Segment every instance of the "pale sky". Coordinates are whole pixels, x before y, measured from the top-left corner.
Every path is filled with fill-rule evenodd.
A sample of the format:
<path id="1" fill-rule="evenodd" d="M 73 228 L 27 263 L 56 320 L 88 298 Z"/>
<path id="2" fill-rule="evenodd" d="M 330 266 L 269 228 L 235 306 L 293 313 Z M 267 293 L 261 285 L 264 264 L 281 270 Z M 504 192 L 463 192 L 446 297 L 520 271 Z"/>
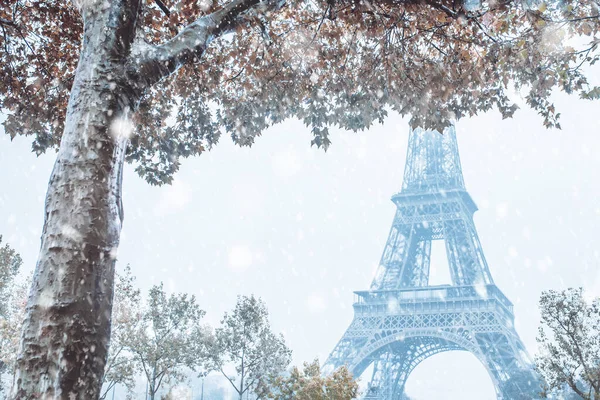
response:
<path id="1" fill-rule="evenodd" d="M 234 305 L 237 294 L 255 294 L 266 300 L 274 330 L 283 332 L 297 364 L 319 357 L 323 362 L 352 320 L 353 291 L 368 289 L 389 232 L 395 208 L 389 199 L 401 186 L 408 134 L 408 121 L 394 115 L 383 124 L 361 133 L 335 132 L 329 152 L 310 147 L 310 130 L 292 120 L 268 130 L 251 149 L 236 148 L 226 136 L 212 152 L 184 162 L 171 187 L 150 187 L 128 166 L 124 179 L 125 220 L 117 265 L 121 268 L 129 262 L 143 290 L 163 280 L 169 290 L 196 294 L 207 313 L 206 320 L 216 326 L 223 313 Z M 538 116 L 523 107 L 512 120 L 503 121 L 495 112 L 459 122 L 456 126 L 466 187 L 480 209 L 475 215 L 476 226 L 495 282 L 515 305 L 516 328 L 532 356 L 536 352 L 535 338 L 539 319 L 537 304 L 541 290 L 583 286 L 590 295 L 600 296 L 600 190 L 599 186 L 600 104 L 559 95 L 556 107 L 562 112 L 562 131 L 544 129 Z M 37 157 L 29 151 L 30 141 L 22 137 L 11 143 L 6 135 L 0 135 L 0 234 L 23 255 L 26 270 L 35 267 L 43 218 L 43 202 L 54 154 Z M 493 386 L 483 366 L 468 353 L 450 352 L 434 356 L 419 365 L 408 380 L 407 393 L 418 400 L 441 399 L 494 400 Z M 440 271 L 444 255 L 434 246 L 432 269 L 438 266 L 434 283 L 445 283 L 449 273 Z"/>

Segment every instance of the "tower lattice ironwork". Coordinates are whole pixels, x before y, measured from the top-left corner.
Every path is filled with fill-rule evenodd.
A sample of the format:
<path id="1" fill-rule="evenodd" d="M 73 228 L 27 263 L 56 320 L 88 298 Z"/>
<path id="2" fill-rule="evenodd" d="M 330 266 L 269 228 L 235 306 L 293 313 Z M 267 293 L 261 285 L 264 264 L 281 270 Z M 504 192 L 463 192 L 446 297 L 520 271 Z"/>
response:
<path id="1" fill-rule="evenodd" d="M 494 283 L 477 234 L 473 219 L 477 207 L 465 188 L 454 127 L 449 127 L 444 133 L 415 129 L 410 134 L 402 191 L 392 197 L 397 209 L 378 270 L 369 290 L 355 292 L 354 319 L 325 363 L 326 368 L 336 368 L 345 364 L 355 376 L 360 376 L 373 363 L 373 372 L 364 398 L 382 400 L 403 399 L 406 379 L 420 362 L 437 353 L 453 350 L 463 350 L 473 353 L 489 372 L 499 399 L 510 399 L 506 383 L 519 372 L 532 370 L 529 357 L 514 327 L 513 305 Z M 433 240 L 444 240 L 451 280 L 451 285 L 429 286 L 431 245 Z"/>

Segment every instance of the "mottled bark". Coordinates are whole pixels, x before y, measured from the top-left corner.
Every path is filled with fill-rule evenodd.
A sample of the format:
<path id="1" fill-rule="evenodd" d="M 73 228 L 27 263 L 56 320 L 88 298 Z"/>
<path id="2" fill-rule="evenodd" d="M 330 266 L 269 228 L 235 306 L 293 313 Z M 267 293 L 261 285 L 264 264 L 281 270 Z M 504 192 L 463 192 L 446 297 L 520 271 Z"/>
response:
<path id="1" fill-rule="evenodd" d="M 120 77 L 133 34 L 138 3 L 113 1 L 108 8 L 103 1 L 89 1 L 81 6 L 85 27 L 83 45 L 67 112 L 66 124 L 56 162 L 50 179 L 46 200 L 45 219 L 40 252 L 29 297 L 20 353 L 17 363 L 13 392 L 13 399 L 98 399 L 109 342 L 115 260 L 123 218 L 121 202 L 121 180 L 129 126 L 127 116 L 135 105 L 135 94 Z"/>
<path id="2" fill-rule="evenodd" d="M 78 6 L 84 22 L 84 35 L 80 58 L 71 92 L 61 144 L 48 187 L 42 243 L 30 293 L 11 399 L 46 399 L 91 400 L 98 399 L 108 352 L 116 255 L 123 219 L 121 192 L 122 172 L 129 133 L 133 128 L 128 118 L 136 109 L 138 100 L 146 89 L 175 71 L 184 64 L 197 61 L 212 39 L 244 20 L 238 16 L 259 0 L 235 0 L 226 7 L 193 23 L 178 36 L 161 46 L 145 46 L 140 53 L 132 50 L 141 0 L 80 0 Z M 267 0 L 264 4 L 282 5 L 281 0 Z"/>

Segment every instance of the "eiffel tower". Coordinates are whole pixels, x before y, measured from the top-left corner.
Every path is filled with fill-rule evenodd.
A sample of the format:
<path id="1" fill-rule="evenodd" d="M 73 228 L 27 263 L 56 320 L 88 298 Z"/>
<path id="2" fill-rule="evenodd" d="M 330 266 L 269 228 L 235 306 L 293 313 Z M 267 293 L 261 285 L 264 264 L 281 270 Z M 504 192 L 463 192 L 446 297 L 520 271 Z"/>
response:
<path id="1" fill-rule="evenodd" d="M 454 127 L 449 127 L 443 133 L 416 129 L 410 132 L 402 191 L 391 198 L 397 209 L 378 270 L 369 290 L 355 292 L 354 319 L 326 362 L 325 369 L 346 365 L 357 378 L 373 363 L 373 374 L 363 399 L 402 400 L 408 376 L 420 362 L 440 352 L 459 350 L 471 352 L 481 361 L 493 381 L 498 399 L 515 399 L 508 389 L 509 381 L 523 371 L 531 377 L 535 377 L 526 351 L 514 327 L 513 305 L 494 283 L 479 240 L 473 219 L 477 207 L 465 188 Z M 452 285 L 429 286 L 431 244 L 433 240 L 444 240 Z"/>

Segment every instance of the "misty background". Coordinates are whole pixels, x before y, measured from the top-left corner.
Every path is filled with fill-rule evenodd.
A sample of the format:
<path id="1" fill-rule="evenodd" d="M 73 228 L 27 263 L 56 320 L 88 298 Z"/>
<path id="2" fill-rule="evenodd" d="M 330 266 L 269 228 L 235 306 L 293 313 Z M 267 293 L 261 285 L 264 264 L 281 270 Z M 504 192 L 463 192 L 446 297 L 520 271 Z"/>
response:
<path id="1" fill-rule="evenodd" d="M 167 291 L 194 293 L 207 314 L 204 321 L 217 326 L 224 312 L 232 308 L 239 294 L 254 294 L 265 299 L 274 331 L 283 333 L 297 365 L 318 357 L 323 363 L 352 320 L 353 291 L 368 289 L 379 261 L 396 210 L 389 198 L 401 188 L 408 136 L 408 120 L 393 114 L 385 123 L 360 133 L 337 131 L 332 135 L 332 145 L 327 152 L 310 146 L 310 131 L 294 119 L 269 129 L 250 149 L 236 147 L 226 135 L 213 150 L 183 163 L 172 186 L 153 187 L 142 181 L 128 165 L 124 177 L 125 220 L 118 257 L 119 270 L 129 263 L 145 296 L 150 285 L 164 281 Z M 600 296 L 600 193 L 599 184 L 600 114 L 597 103 L 557 95 L 556 107 L 562 114 L 562 131 L 545 129 L 539 116 L 523 107 L 512 120 L 502 120 L 495 112 L 457 122 L 457 135 L 466 187 L 480 209 L 474 219 L 494 281 L 515 305 L 516 329 L 532 357 L 535 353 L 539 313 L 537 305 L 541 290 L 583 286 L 589 296 Z M 25 272 L 35 267 L 43 220 L 43 201 L 55 155 L 51 152 L 36 158 L 26 137 L 11 139 L 0 130 L 0 235 L 23 256 Z M 408 380 L 406 393 L 416 399 L 495 400 L 493 383 L 476 357 L 464 352 L 449 352 L 433 356 L 418 366 Z M 432 284 L 450 283 L 443 245 L 434 242 L 432 257 Z M 193 390 L 198 394 L 200 384 L 195 380 Z M 211 386 L 220 383 L 209 378 Z"/>

